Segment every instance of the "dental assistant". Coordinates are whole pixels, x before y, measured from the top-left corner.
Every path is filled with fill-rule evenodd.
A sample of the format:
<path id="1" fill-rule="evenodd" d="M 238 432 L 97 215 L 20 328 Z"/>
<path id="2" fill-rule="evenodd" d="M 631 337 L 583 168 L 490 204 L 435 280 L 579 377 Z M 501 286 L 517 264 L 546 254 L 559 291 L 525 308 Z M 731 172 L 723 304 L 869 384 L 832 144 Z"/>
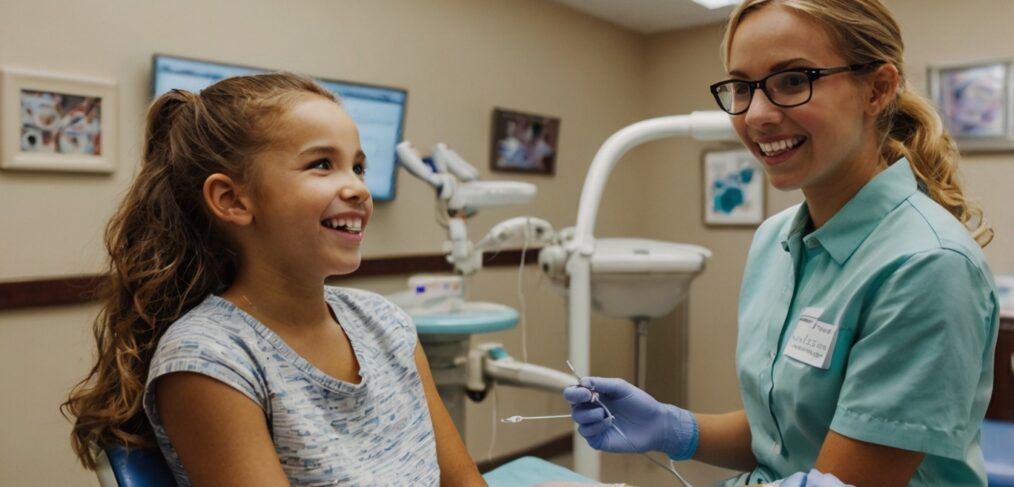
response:
<path id="1" fill-rule="evenodd" d="M 857 486 L 987 485 L 979 432 L 992 389 L 992 362 L 998 327 L 998 304 L 992 276 L 981 249 L 993 236 L 980 209 L 967 200 L 958 181 L 956 148 L 931 104 L 905 87 L 902 38 L 896 20 L 879 0 L 746 0 L 732 13 L 723 44 L 728 79 L 710 86 L 719 107 L 729 113 L 740 139 L 761 162 L 771 184 L 781 190 L 801 189 L 805 201 L 766 220 L 756 232 L 749 253 L 740 294 L 736 359 L 743 410 L 717 415 L 697 414 L 660 402 L 621 379 L 594 378 L 564 391 L 579 431 L 594 448 L 607 451 L 663 451 L 675 460 L 692 459 L 746 472 L 726 482 L 731 485 L 766 483 L 815 469 Z M 588 389 L 615 415 L 610 418 Z M 630 439 L 618 435 L 614 422 Z"/>

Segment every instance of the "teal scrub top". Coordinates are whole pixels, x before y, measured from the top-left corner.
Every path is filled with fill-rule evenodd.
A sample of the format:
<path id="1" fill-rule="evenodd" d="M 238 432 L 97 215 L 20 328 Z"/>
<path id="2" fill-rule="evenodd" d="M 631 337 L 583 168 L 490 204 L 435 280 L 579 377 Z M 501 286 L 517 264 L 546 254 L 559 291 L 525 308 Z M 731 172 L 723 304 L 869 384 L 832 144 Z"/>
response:
<path id="1" fill-rule="evenodd" d="M 998 304 L 993 279 L 981 249 L 958 220 L 919 189 L 908 160 L 902 158 L 870 181 L 822 227 L 806 235 L 811 226 L 805 202 L 768 219 L 756 232 L 749 254 L 740 297 L 736 367 L 758 467 L 729 483 L 769 482 L 813 467 L 829 429 L 849 438 L 927 454 L 909 485 L 987 485 L 979 430 L 992 390 L 993 355 L 998 329 Z"/>

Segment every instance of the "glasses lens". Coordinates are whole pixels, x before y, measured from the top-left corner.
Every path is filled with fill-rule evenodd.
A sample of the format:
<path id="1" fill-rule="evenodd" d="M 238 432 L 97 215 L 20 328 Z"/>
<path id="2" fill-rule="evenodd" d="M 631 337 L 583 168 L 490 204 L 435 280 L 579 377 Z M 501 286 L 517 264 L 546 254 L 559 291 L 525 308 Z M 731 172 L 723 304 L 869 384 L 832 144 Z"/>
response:
<path id="1" fill-rule="evenodd" d="M 734 81 L 730 81 L 719 86 L 716 90 L 717 97 L 722 109 L 733 114 L 745 111 L 749 104 L 751 96 L 751 91 L 749 86 L 746 82 Z"/>
<path id="2" fill-rule="evenodd" d="M 801 104 L 807 101 L 810 96 L 811 84 L 809 78 L 805 73 L 795 72 L 786 72 L 775 75 L 768 79 L 766 84 L 767 92 L 773 102 L 779 105 L 786 106 L 791 106 Z"/>

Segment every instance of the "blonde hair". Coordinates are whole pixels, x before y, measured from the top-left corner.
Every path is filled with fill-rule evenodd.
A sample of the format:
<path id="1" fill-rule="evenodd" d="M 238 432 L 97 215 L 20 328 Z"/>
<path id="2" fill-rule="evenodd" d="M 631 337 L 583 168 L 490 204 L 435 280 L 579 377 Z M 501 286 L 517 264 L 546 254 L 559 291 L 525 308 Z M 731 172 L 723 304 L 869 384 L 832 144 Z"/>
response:
<path id="1" fill-rule="evenodd" d="M 172 89 L 154 101 L 147 113 L 143 158 L 138 175 L 106 229 L 105 240 L 109 256 L 107 280 L 102 291 L 103 305 L 92 330 L 97 344 L 96 362 L 86 378 L 76 385 L 61 407 L 63 414 L 75 418 L 71 436 L 73 449 L 85 468 L 96 468 L 96 449 L 110 445 L 152 446 L 152 432 L 142 409 L 143 392 L 152 355 L 167 327 L 213 292 L 224 290 L 235 277 L 237 261 L 221 232 L 217 230 L 204 205 L 202 195 L 203 181 L 211 174 L 222 173 L 241 181 L 251 181 L 252 157 L 271 143 L 269 125 L 301 97 L 318 96 L 337 102 L 333 94 L 307 78 L 286 72 L 229 78 L 208 87 L 199 94 Z"/>
<path id="2" fill-rule="evenodd" d="M 945 208 L 967 227 L 978 244 L 984 248 L 993 238 L 993 232 L 978 205 L 966 198 L 959 177 L 957 164 L 959 153 L 955 144 L 932 105 L 922 96 L 906 89 L 903 61 L 904 46 L 899 26 L 888 9 L 878 0 L 744 0 L 730 16 L 722 44 L 723 63 L 728 67 L 732 38 L 738 26 L 747 15 L 769 5 L 777 4 L 803 14 L 814 20 L 824 28 L 848 64 L 861 64 L 879 60 L 893 65 L 898 69 L 901 79 L 897 95 L 880 116 L 877 125 L 881 138 L 880 155 L 889 163 L 904 157 L 911 162 L 915 176 L 930 197 Z"/>

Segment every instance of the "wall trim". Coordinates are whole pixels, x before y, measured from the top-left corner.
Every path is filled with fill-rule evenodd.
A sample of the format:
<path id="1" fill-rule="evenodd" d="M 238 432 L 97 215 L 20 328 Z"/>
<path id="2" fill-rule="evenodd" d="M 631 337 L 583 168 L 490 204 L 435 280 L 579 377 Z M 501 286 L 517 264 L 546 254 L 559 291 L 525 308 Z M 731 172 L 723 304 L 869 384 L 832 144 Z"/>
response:
<path id="1" fill-rule="evenodd" d="M 96 301 L 97 291 L 104 278 L 100 273 L 89 275 L 71 276 L 7 282 L 0 282 L 0 311 L 29 308 L 80 304 Z M 364 259 L 359 269 L 345 278 L 371 277 L 430 272 L 451 272 L 452 268 L 441 253 L 425 255 L 380 257 Z M 483 266 L 488 267 L 511 267 L 521 264 L 522 250 L 506 250 L 485 256 Z M 538 247 L 524 251 L 526 265 L 537 264 Z M 338 278 L 339 282 L 344 278 Z"/>

